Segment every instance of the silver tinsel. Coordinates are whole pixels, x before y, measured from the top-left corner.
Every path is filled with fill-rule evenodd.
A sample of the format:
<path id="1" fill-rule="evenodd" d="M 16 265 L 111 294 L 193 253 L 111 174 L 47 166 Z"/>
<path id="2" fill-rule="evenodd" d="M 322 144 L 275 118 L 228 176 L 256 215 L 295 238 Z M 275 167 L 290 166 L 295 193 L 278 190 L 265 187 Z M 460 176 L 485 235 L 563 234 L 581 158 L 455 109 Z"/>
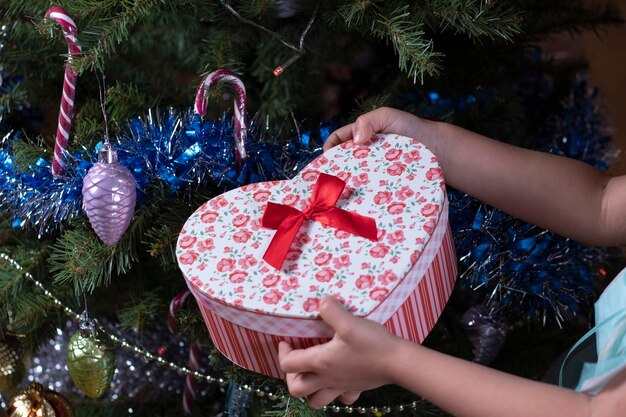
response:
<path id="1" fill-rule="evenodd" d="M 126 398 L 149 401 L 159 398 L 181 396 L 184 388 L 184 377 L 166 366 L 162 366 L 155 362 L 149 362 L 145 357 L 138 357 L 126 349 L 116 346 L 117 366 L 110 389 L 102 399 L 106 401 L 113 401 Z M 32 364 L 22 384 L 26 385 L 31 382 L 36 381 L 48 388 L 68 396 L 84 396 L 73 384 L 66 365 L 66 347 L 70 338 L 79 328 L 77 323 L 68 320 L 64 328 L 58 328 L 56 336 L 38 350 L 32 360 Z M 189 352 L 189 344 L 180 338 L 171 335 L 164 325 L 162 329 L 145 329 L 140 333 L 127 332 L 123 335 L 125 339 L 138 345 L 149 351 L 177 364 L 186 365 Z M 198 381 L 198 395 L 201 399 L 211 390 L 209 384 Z M 100 320 L 101 324 L 108 329 L 113 328 L 106 321 Z M 200 372 L 208 371 L 201 367 Z"/>

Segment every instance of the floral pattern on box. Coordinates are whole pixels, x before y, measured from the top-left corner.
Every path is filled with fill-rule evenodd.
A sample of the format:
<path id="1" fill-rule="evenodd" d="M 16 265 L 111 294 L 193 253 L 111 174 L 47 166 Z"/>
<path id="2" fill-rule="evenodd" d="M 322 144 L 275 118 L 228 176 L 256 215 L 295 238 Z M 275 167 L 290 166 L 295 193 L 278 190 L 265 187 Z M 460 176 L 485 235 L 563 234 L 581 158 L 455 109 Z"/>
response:
<path id="1" fill-rule="evenodd" d="M 209 200 L 188 219 L 180 234 L 177 247 L 179 265 L 189 285 L 212 300 L 233 307 L 270 315 L 303 318 L 317 318 L 320 299 L 325 295 L 333 295 L 347 305 L 357 315 L 366 316 L 385 300 L 417 261 L 436 227 L 444 204 L 445 192 L 442 173 L 434 155 L 415 139 L 394 135 L 377 135 L 369 146 L 358 146 L 347 142 L 320 155 L 292 180 L 252 184 L 233 190 Z M 261 221 L 267 202 L 289 205 L 302 211 L 307 207 L 313 186 L 321 172 L 341 178 L 347 184 L 336 206 L 375 219 L 378 230 L 378 241 L 373 241 L 312 221 L 305 221 L 291 247 L 281 270 L 275 269 L 262 259 L 275 231 L 261 227 Z"/>

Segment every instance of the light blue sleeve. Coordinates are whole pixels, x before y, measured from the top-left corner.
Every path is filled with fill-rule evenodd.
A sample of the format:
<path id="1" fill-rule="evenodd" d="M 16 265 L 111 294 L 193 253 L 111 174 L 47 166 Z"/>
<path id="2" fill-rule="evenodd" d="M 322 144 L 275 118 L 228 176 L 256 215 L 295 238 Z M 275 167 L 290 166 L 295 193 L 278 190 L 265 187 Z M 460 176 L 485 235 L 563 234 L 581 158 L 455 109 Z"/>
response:
<path id="1" fill-rule="evenodd" d="M 575 345 L 574 349 L 587 337 L 596 334 L 598 361 L 594 363 L 584 363 L 580 379 L 576 390 L 594 395 L 598 393 L 616 376 L 626 369 L 626 270 L 624 268 L 605 290 L 595 305 L 596 326 Z"/>

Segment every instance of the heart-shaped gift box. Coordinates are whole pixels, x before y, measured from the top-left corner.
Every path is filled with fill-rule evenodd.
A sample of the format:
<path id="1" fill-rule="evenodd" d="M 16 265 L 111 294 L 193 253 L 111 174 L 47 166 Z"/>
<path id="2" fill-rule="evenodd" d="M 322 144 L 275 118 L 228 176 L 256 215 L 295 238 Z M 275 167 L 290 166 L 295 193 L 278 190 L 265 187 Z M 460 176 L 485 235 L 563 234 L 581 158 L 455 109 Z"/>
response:
<path id="1" fill-rule="evenodd" d="M 326 295 L 333 295 L 355 314 L 383 324 L 394 334 L 419 343 L 424 339 L 438 318 L 452 290 L 456 277 L 456 259 L 448 222 L 448 208 L 442 172 L 434 155 L 415 139 L 388 134 L 374 136 L 371 144 L 359 147 L 349 141 L 322 154 L 291 180 L 251 184 L 215 197 L 204 204 L 187 220 L 179 236 L 177 247 L 178 262 L 190 289 L 196 298 L 215 346 L 233 362 L 247 369 L 275 377 L 284 377 L 278 364 L 277 347 L 279 340 L 286 340 L 296 347 L 306 347 L 321 343 L 332 337 L 332 330 L 318 318 L 319 300 Z"/>

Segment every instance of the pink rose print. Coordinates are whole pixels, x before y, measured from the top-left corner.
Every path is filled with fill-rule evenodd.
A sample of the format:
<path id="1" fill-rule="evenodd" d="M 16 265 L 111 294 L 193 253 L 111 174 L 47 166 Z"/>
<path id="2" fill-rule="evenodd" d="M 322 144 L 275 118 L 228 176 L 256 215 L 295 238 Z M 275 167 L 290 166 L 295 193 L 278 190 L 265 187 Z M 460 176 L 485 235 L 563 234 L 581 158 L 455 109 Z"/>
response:
<path id="1" fill-rule="evenodd" d="M 193 251 L 187 251 L 179 257 L 179 260 L 182 264 L 187 265 L 192 265 L 200 255 L 197 252 Z"/>
<path id="2" fill-rule="evenodd" d="M 215 209 L 223 208 L 224 207 L 228 205 L 228 201 L 222 196 L 219 196 L 209 201 L 209 204 Z"/>
<path id="3" fill-rule="evenodd" d="M 258 263 L 257 259 L 252 255 L 249 254 L 244 257 L 238 260 L 239 265 L 243 268 L 246 269 L 250 268 Z"/>
<path id="4" fill-rule="evenodd" d="M 321 252 L 323 253 L 318 253 L 314 258 L 314 263 L 319 266 L 326 265 L 327 265 L 332 257 L 332 254 L 325 252 Z"/>
<path id="5" fill-rule="evenodd" d="M 205 211 L 201 216 L 201 221 L 204 223 L 212 223 L 216 221 L 219 215 L 219 213 L 214 211 Z"/>
<path id="6" fill-rule="evenodd" d="M 244 289 L 244 287 L 243 286 L 239 286 L 235 288 L 235 293 L 243 293 Z"/>
<path id="7" fill-rule="evenodd" d="M 419 150 L 415 149 L 409 152 L 404 154 L 403 158 L 405 162 L 410 163 L 420 161 L 421 157 Z"/>
<path id="8" fill-rule="evenodd" d="M 394 161 L 400 158 L 403 152 L 399 149 L 396 148 L 388 150 L 385 154 L 385 158 L 390 161 Z"/>
<path id="9" fill-rule="evenodd" d="M 377 258 L 382 258 L 389 252 L 390 248 L 390 247 L 384 244 L 380 243 L 371 248 L 369 252 L 372 257 Z"/>
<path id="10" fill-rule="evenodd" d="M 196 237 L 191 237 L 193 236 L 185 235 L 179 242 L 179 246 L 183 249 L 187 249 L 191 247 L 196 243 L 197 239 Z"/>
<path id="11" fill-rule="evenodd" d="M 268 190 L 259 190 L 253 193 L 253 200 L 257 202 L 264 202 L 268 201 L 271 194 L 272 193 Z"/>
<path id="12" fill-rule="evenodd" d="M 373 275 L 360 275 L 357 279 L 355 283 L 356 287 L 359 289 L 365 289 L 370 288 L 373 286 L 374 282 L 375 279 Z"/>
<path id="13" fill-rule="evenodd" d="M 434 232 L 436 225 L 436 223 L 434 219 L 432 218 L 428 220 L 428 221 L 423 227 L 423 228 L 430 236 Z"/>
<path id="14" fill-rule="evenodd" d="M 261 219 L 257 219 L 259 218 L 252 220 L 250 223 L 250 229 L 253 231 L 257 231 L 262 228 L 261 221 Z"/>
<path id="15" fill-rule="evenodd" d="M 315 274 L 315 279 L 320 282 L 328 282 L 335 276 L 335 272 L 329 268 L 325 268 Z"/>
<path id="16" fill-rule="evenodd" d="M 393 202 L 387 208 L 387 210 L 390 214 L 394 215 L 401 214 L 404 210 L 406 206 L 406 204 L 402 202 Z"/>
<path id="17" fill-rule="evenodd" d="M 441 179 L 444 177 L 443 176 L 441 168 L 437 167 L 438 168 L 431 168 L 427 171 L 426 176 L 427 180 Z"/>
<path id="18" fill-rule="evenodd" d="M 266 304 L 278 304 L 278 303 L 282 298 L 284 293 L 276 289 L 273 289 L 267 293 L 263 296 L 263 299 Z"/>
<path id="19" fill-rule="evenodd" d="M 250 231 L 246 230 L 238 230 L 233 236 L 233 240 L 238 243 L 245 243 L 252 237 L 252 233 Z"/>
<path id="20" fill-rule="evenodd" d="M 361 187 L 365 185 L 369 184 L 370 180 L 368 175 L 364 172 L 363 172 L 356 176 L 357 177 L 352 177 L 352 183 L 353 183 L 355 187 Z"/>
<path id="21" fill-rule="evenodd" d="M 392 282 L 394 282 L 398 279 L 397 275 L 390 270 L 387 270 L 382 274 L 378 276 L 378 281 L 383 285 L 388 285 Z"/>
<path id="22" fill-rule="evenodd" d="M 227 272 L 232 270 L 235 266 L 236 262 L 234 259 L 228 258 L 222 258 L 217 264 L 217 270 L 220 272 Z"/>
<path id="23" fill-rule="evenodd" d="M 378 191 L 374 198 L 374 202 L 379 205 L 384 204 L 390 201 L 392 197 L 392 193 L 389 191 Z"/>
<path id="24" fill-rule="evenodd" d="M 398 162 L 394 162 L 392 165 L 387 168 L 387 173 L 394 176 L 399 176 L 405 171 L 406 167 L 406 165 L 402 163 Z"/>
<path id="25" fill-rule="evenodd" d="M 353 188 L 346 186 L 342 192 L 340 199 L 346 200 L 350 198 L 353 194 L 355 190 Z"/>
<path id="26" fill-rule="evenodd" d="M 285 258 L 286 261 L 295 261 L 299 258 L 302 253 L 302 251 L 298 249 L 291 249 L 293 250 L 289 250 Z"/>
<path id="27" fill-rule="evenodd" d="M 430 203 L 424 206 L 421 210 L 421 214 L 428 217 L 435 215 L 439 210 L 439 205 Z"/>
<path id="28" fill-rule="evenodd" d="M 391 245 L 394 245 L 402 242 L 406 239 L 402 230 L 397 230 L 387 235 L 387 239 Z"/>
<path id="29" fill-rule="evenodd" d="M 308 298 L 303 304 L 303 309 L 307 312 L 311 312 L 318 311 L 319 309 L 320 299 L 318 298 Z"/>
<path id="30" fill-rule="evenodd" d="M 352 174 L 348 172 L 344 171 L 343 171 L 336 173 L 336 176 L 346 183 L 350 180 Z"/>
<path id="31" fill-rule="evenodd" d="M 333 264 L 337 269 L 345 267 L 348 267 L 351 263 L 349 255 L 343 255 L 339 257 L 334 259 L 333 260 Z"/>
<path id="32" fill-rule="evenodd" d="M 239 270 L 232 272 L 229 276 L 229 281 L 234 284 L 238 284 L 244 282 L 246 277 L 248 276 L 248 273 L 244 271 L 237 271 Z"/>
<path id="33" fill-rule="evenodd" d="M 404 220 L 402 217 L 396 217 L 393 222 L 396 226 L 397 225 L 403 224 Z"/>
<path id="34" fill-rule="evenodd" d="M 411 254 L 410 259 L 411 263 L 414 265 L 417 263 L 420 257 L 421 253 L 422 252 L 418 250 L 416 251 L 415 251 Z"/>
<path id="35" fill-rule="evenodd" d="M 369 294 L 370 298 L 376 301 L 380 301 L 384 300 L 389 292 L 390 291 L 386 288 L 382 287 L 375 287 L 375 288 L 371 290 Z"/>
<path id="36" fill-rule="evenodd" d="M 328 163 L 328 159 L 323 155 L 320 156 L 310 163 L 310 167 L 311 166 L 315 168 L 318 168 Z"/>
<path id="37" fill-rule="evenodd" d="M 276 274 L 269 274 L 263 278 L 262 283 L 265 287 L 272 287 L 276 286 L 281 279 L 280 275 Z"/>
<path id="38" fill-rule="evenodd" d="M 232 223 L 234 226 L 239 228 L 245 226 L 248 222 L 250 219 L 250 215 L 239 214 L 233 219 Z"/>
<path id="39" fill-rule="evenodd" d="M 415 193 L 411 188 L 407 186 L 403 186 L 400 190 L 396 191 L 395 196 L 399 199 L 403 201 L 414 196 L 416 194 Z"/>
<path id="40" fill-rule="evenodd" d="M 307 233 L 301 232 L 297 234 L 294 240 L 298 246 L 301 246 L 307 243 L 311 242 L 312 239 L 311 238 Z"/>
<path id="41" fill-rule="evenodd" d="M 282 281 L 281 285 L 283 290 L 286 292 L 296 289 L 300 287 L 298 278 L 294 276 L 286 280 Z"/>
<path id="42" fill-rule="evenodd" d="M 235 307 L 240 307 L 240 309 L 243 305 L 243 301 L 240 299 L 236 299 L 233 303 Z"/>
<path id="43" fill-rule="evenodd" d="M 302 173 L 301 176 L 303 180 L 308 182 L 312 181 L 316 181 L 319 175 L 319 171 L 315 170 L 307 170 Z"/>
<path id="44" fill-rule="evenodd" d="M 343 149 L 350 149 L 355 147 L 355 145 L 353 141 L 348 141 L 344 142 L 339 146 Z"/>
<path id="45" fill-rule="evenodd" d="M 336 229 L 334 233 L 334 236 L 339 239 L 344 239 L 349 237 L 350 235 L 351 234 L 347 232 L 342 230 Z"/>
<path id="46" fill-rule="evenodd" d="M 259 188 L 259 184 L 257 183 L 253 183 L 251 184 L 243 185 L 242 190 L 246 192 L 250 192 L 255 190 Z"/>
<path id="47" fill-rule="evenodd" d="M 297 195 L 293 194 L 287 194 L 282 200 L 282 204 L 289 205 L 293 205 L 301 198 Z"/>
<path id="48" fill-rule="evenodd" d="M 358 147 L 353 150 L 353 156 L 358 159 L 366 158 L 369 154 L 371 150 L 370 149 L 369 147 Z"/>
<path id="49" fill-rule="evenodd" d="M 352 177 L 352 181 L 355 187 L 361 187 L 368 184 L 369 182 L 369 178 L 367 173 L 362 173 L 354 177 Z"/>
<path id="50" fill-rule="evenodd" d="M 204 252 L 213 250 L 215 247 L 213 240 L 214 239 L 209 238 L 204 240 L 203 240 L 198 243 L 197 248 L 200 252 Z"/>

